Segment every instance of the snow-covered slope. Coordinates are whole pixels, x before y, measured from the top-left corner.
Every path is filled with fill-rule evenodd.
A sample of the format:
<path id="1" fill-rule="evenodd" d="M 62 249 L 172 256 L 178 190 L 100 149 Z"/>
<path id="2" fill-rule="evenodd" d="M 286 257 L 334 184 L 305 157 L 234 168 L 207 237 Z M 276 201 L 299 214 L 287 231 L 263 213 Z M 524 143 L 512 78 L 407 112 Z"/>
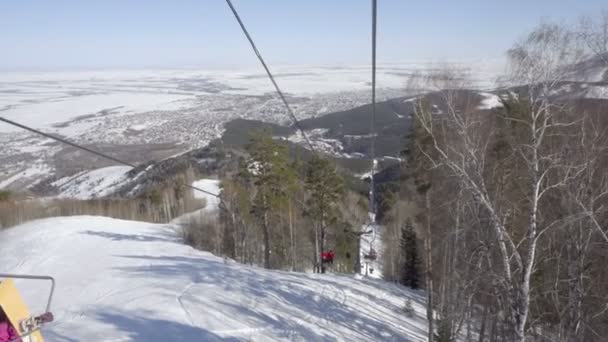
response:
<path id="1" fill-rule="evenodd" d="M 201 199 L 205 200 L 206 205 L 204 209 L 206 211 L 215 211 L 219 208 L 220 200 L 218 197 L 211 195 L 212 194 L 220 194 L 220 181 L 212 179 L 200 179 L 202 180 L 195 181 L 192 186 L 205 191 L 209 192 L 210 194 L 205 193 L 197 190 L 193 190 L 193 194 L 195 198 Z"/>
<path id="2" fill-rule="evenodd" d="M 133 168 L 126 166 L 111 166 L 78 174 L 75 176 L 63 178 L 53 183 L 59 189 L 60 193 L 57 197 L 64 198 L 89 199 L 103 197 L 110 194 L 126 183 L 129 179 L 126 173 Z"/>
<path id="3" fill-rule="evenodd" d="M 608 81 L 608 53 L 593 56 L 573 66 L 571 71 L 566 77 L 567 81 L 588 82 L 599 82 Z"/>
<path id="4" fill-rule="evenodd" d="M 320 275 L 270 271 L 243 265 L 191 249 L 180 242 L 175 226 L 150 224 L 99 217 L 70 217 L 39 220 L 0 232 L 0 272 L 47 274 L 56 277 L 58 284 L 54 306 L 56 321 L 44 330 L 48 341 L 238 341 L 246 340 L 263 341 L 283 340 L 308 341 L 424 341 L 426 325 L 423 315 L 423 300 L 420 294 L 395 285 L 376 280 L 329 274 Z M 42 310 L 45 292 L 44 284 L 17 282 L 20 289 L 34 311 Z M 409 319 L 401 310 L 407 298 L 412 298 L 415 315 Z"/>

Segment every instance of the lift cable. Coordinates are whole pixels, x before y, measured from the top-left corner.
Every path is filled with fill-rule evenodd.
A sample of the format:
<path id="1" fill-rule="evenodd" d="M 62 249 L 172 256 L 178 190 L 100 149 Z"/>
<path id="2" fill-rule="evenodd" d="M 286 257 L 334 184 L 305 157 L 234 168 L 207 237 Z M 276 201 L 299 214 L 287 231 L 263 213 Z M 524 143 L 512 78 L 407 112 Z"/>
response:
<path id="1" fill-rule="evenodd" d="M 288 103 L 283 93 L 277 83 L 274 77 L 258 49 L 240 17 L 236 9 L 232 4 L 231 0 L 226 0 L 226 1 L 232 12 L 235 18 L 238 22 L 243 32 L 250 44 L 254 52 L 265 70 L 277 93 L 281 99 L 286 108 L 289 115 L 293 121 L 295 127 L 299 130 L 306 142 L 311 151 L 316 154 L 316 151 L 311 142 L 307 136 L 299 121 Z"/>
<path id="2" fill-rule="evenodd" d="M 112 161 L 120 164 L 134 168 L 138 166 L 133 164 L 116 158 L 73 142 L 41 131 L 5 118 L 0 117 L 0 121 L 4 122 L 11 125 L 27 130 L 34 133 L 45 137 L 62 143 L 87 152 Z M 216 197 L 220 198 L 220 195 L 205 190 L 198 187 L 193 186 L 189 184 L 185 184 L 185 186 L 194 190 Z"/>
<path id="3" fill-rule="evenodd" d="M 372 0 L 372 90 L 371 96 L 372 100 L 372 108 L 371 127 L 370 131 L 371 137 L 371 157 L 372 161 L 370 182 L 371 186 L 370 195 L 370 212 L 376 214 L 376 209 L 374 203 L 374 175 L 376 167 L 376 157 L 375 153 L 376 135 L 375 127 L 376 123 L 376 28 L 377 6 L 377 0 Z"/>
<path id="4" fill-rule="evenodd" d="M 371 164 L 369 210 L 372 216 L 371 219 L 373 227 L 373 236 L 370 244 L 371 249 L 376 238 L 376 225 L 375 227 L 377 211 L 375 203 L 375 184 L 374 177 L 377 163 L 376 158 L 375 143 L 376 145 L 376 66 L 376 59 L 377 13 L 377 0 L 372 0 L 372 23 L 371 34 L 372 45 L 371 49 L 372 55 L 372 70 L 371 95 L 372 103 L 371 105 L 372 109 L 370 133 L 371 135 Z"/>

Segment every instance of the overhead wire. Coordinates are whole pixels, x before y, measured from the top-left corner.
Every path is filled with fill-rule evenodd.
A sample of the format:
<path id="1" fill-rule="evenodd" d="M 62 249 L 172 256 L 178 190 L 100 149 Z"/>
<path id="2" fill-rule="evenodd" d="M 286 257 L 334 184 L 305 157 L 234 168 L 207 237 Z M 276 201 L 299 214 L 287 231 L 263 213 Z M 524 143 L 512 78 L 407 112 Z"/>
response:
<path id="1" fill-rule="evenodd" d="M 308 146 L 313 153 L 317 154 L 315 149 L 289 104 L 259 50 L 241 18 L 231 0 L 226 0 L 226 2 L 257 57 L 283 103 L 296 128 L 300 131 Z M 373 175 L 375 167 L 375 130 L 376 108 L 376 16 L 376 0 L 372 0 L 372 5 L 372 117 L 371 130 L 372 138 L 371 142 L 372 170 L 370 198 L 370 211 L 375 213 L 374 196 L 374 184 Z"/>
<path id="2" fill-rule="evenodd" d="M 316 154 L 316 150 L 309 139 L 299 121 L 288 103 L 284 94 L 275 80 L 274 76 L 270 70 L 252 38 L 243 22 L 240 17 L 236 9 L 232 4 L 231 0 L 226 0 L 226 2 L 230 8 L 232 13 L 240 26 L 243 32 L 250 44 L 255 54 L 265 70 L 276 91 L 283 103 L 296 128 L 299 130 L 306 142 L 311 151 Z"/>
<path id="3" fill-rule="evenodd" d="M 376 36 L 377 4 L 377 0 L 372 0 L 372 76 L 372 92 L 371 96 L 372 100 L 372 110 L 371 127 L 370 131 L 372 139 L 371 140 L 371 146 L 372 166 L 375 161 L 375 152 L 376 134 L 375 130 L 376 120 Z"/>
<path id="4" fill-rule="evenodd" d="M 299 130 L 311 151 L 316 154 L 316 150 L 305 132 L 270 70 L 234 6 L 230 0 L 225 0 L 238 23 L 269 78 L 292 120 L 295 127 Z M 372 115 L 371 132 L 372 136 L 371 145 L 372 165 L 371 188 L 370 195 L 372 203 L 370 205 L 373 213 L 375 213 L 373 201 L 374 186 L 373 173 L 375 166 L 375 128 L 376 106 L 376 0 L 372 0 Z M 66 139 L 52 135 L 0 116 L 0 121 L 20 128 L 73 147 L 123 165 L 135 168 L 136 165 L 111 156 L 70 141 Z M 194 186 L 186 183 L 186 187 L 216 197 L 220 198 L 220 195 Z"/>
<path id="5" fill-rule="evenodd" d="M 115 162 L 121 164 L 135 168 L 135 165 L 118 159 L 113 157 L 91 149 L 86 147 L 72 142 L 62 138 L 52 135 L 30 127 L 16 122 L 2 117 L 0 117 L 0 121 L 2 121 L 9 124 L 29 131 L 37 134 L 54 140 L 68 145 L 73 147 L 104 158 Z"/>
<path id="6" fill-rule="evenodd" d="M 278 85 L 274 77 L 250 35 L 234 6 L 230 0 L 226 1 L 252 48 L 266 72 L 276 91 L 283 103 L 296 128 L 299 130 L 311 151 L 316 154 L 316 151 L 288 102 L 284 94 Z M 123 165 L 135 168 L 136 165 L 119 159 L 103 153 L 70 141 L 66 139 L 52 135 L 14 121 L 0 117 L 0 121 L 20 128 L 73 147 L 112 161 Z M 186 183 L 187 187 L 218 198 L 221 198 L 219 194 L 213 193 Z"/>
<path id="7" fill-rule="evenodd" d="M 372 0 L 372 76 L 372 92 L 371 96 L 372 100 L 371 108 L 372 106 L 371 129 L 370 127 L 371 141 L 371 173 L 370 182 L 371 186 L 370 197 L 370 211 L 375 214 L 376 212 L 374 202 L 374 177 L 376 162 L 375 148 L 376 138 L 375 126 L 376 124 L 376 29 L 377 7 L 377 0 Z"/>
<path id="8" fill-rule="evenodd" d="M 371 249 L 376 238 L 376 218 L 377 212 L 375 202 L 375 183 L 374 178 L 376 167 L 376 154 L 375 150 L 376 136 L 376 56 L 377 16 L 377 0 L 372 0 L 372 18 L 371 39 L 372 45 L 371 49 L 372 55 L 372 81 L 371 88 L 372 112 L 370 133 L 371 135 L 371 165 L 370 188 L 369 210 L 372 215 L 371 220 L 373 224 L 373 237 L 369 247 Z"/>
<path id="9" fill-rule="evenodd" d="M 133 164 L 100 152 L 81 145 L 70 141 L 66 139 L 55 136 L 36 129 L 2 117 L 0 117 L 0 121 L 1 121 L 14 126 L 62 143 L 71 146 L 75 148 L 112 161 L 120 164 L 134 168 L 138 165 Z M 185 184 L 185 186 L 191 189 L 216 197 L 220 198 L 220 195 L 211 192 L 189 184 Z"/>

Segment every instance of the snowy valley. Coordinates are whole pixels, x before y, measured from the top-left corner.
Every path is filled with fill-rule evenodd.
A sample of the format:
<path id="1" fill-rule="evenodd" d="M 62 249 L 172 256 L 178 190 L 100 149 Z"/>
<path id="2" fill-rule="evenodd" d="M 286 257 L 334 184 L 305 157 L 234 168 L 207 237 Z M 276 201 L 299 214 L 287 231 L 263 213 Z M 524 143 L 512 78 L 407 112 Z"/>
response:
<path id="1" fill-rule="evenodd" d="M 8 72 L 0 74 L 0 116 L 74 141 L 134 163 L 139 163 L 171 157 L 192 149 L 206 146 L 209 142 L 222 137 L 225 123 L 238 118 L 256 120 L 276 124 L 292 125 L 266 76 L 257 68 L 244 68 L 233 70 L 218 69 L 81 71 L 47 72 Z M 290 104 L 299 119 L 307 119 L 354 108 L 369 103 L 369 66 L 275 66 L 277 78 L 287 93 Z M 101 160 L 83 155 L 74 155 L 74 151 L 48 139 L 38 137 L 2 122 L 0 129 L 0 188 L 20 189 L 32 186 L 51 175 L 61 178 L 112 165 Z M 379 83 L 378 98 L 382 100 L 400 97 L 419 90 L 407 89 L 409 78 L 419 72 L 435 68 L 439 64 L 422 62 L 384 64 L 379 70 Z M 491 87 L 502 65 L 497 61 L 490 60 L 452 64 L 460 69 L 477 65 L 473 76 L 479 89 Z"/>

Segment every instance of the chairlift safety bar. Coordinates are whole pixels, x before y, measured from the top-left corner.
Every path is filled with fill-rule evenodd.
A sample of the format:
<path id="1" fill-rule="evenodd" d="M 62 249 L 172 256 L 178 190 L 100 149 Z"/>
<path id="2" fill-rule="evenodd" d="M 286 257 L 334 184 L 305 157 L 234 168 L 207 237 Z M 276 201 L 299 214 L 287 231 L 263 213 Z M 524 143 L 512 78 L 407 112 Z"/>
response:
<path id="1" fill-rule="evenodd" d="M 51 286 L 49 295 L 46 307 L 45 312 L 50 312 L 52 301 L 54 295 L 55 287 L 56 283 L 54 278 L 49 276 L 42 276 L 26 275 L 8 274 L 4 274 L 0 273 L 0 279 L 5 278 L 21 279 L 36 280 L 42 280 L 51 282 Z"/>

